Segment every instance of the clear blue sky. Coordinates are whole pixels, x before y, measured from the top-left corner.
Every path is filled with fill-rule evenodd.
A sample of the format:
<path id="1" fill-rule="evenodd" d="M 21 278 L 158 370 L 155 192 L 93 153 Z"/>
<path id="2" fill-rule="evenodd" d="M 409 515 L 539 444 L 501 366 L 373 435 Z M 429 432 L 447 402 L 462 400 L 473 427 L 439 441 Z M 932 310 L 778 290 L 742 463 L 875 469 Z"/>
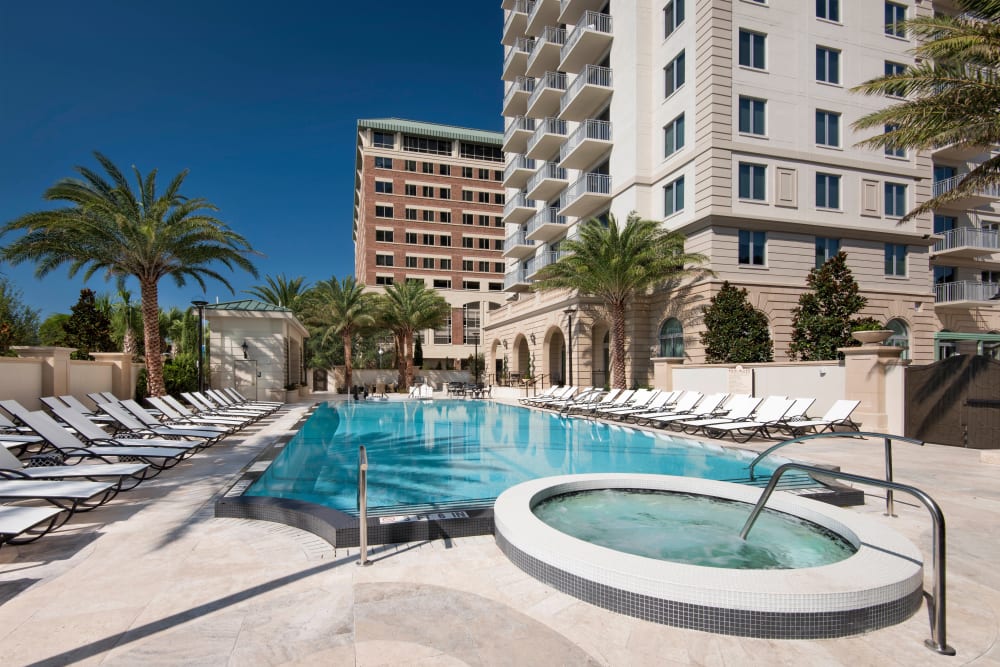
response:
<path id="1" fill-rule="evenodd" d="M 438 0 L 429 4 L 396 0 L 362 3 L 189 0 L 156 3 L 127 0 L 54 1 L 50 2 L 0 2 L 0 223 L 48 206 L 40 194 L 60 178 L 72 176 L 74 165 L 98 166 L 91 153 L 98 149 L 123 169 L 135 164 L 144 174 L 155 167 L 165 179 L 189 168 L 185 194 L 207 198 L 221 209 L 217 215 L 267 256 L 256 259 L 261 281 L 239 271 L 229 277 L 236 292 L 262 282 L 264 274 L 304 275 L 309 282 L 353 273 L 352 217 L 356 119 L 392 116 L 501 131 L 501 12 L 499 0 Z M 0 270 L 43 315 L 69 311 L 84 284 L 61 268 L 42 281 L 34 278 L 34 265 L 0 265 Z M 169 278 L 161 283 L 160 307 L 185 306 L 202 293 L 195 283 L 178 289 Z M 211 301 L 233 298 L 223 285 L 211 282 L 205 296 Z M 86 285 L 100 293 L 114 288 L 97 275 Z"/>

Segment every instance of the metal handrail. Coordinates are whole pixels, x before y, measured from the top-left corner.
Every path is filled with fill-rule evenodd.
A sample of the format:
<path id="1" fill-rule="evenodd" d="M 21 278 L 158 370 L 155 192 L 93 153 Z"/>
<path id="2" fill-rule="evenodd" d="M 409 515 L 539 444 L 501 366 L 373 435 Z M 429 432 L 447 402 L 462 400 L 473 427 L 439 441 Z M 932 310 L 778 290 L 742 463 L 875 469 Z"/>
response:
<path id="1" fill-rule="evenodd" d="M 566 73 L 549 71 L 542 76 L 537 78 L 527 104 L 529 109 L 534 105 L 536 101 L 546 90 L 565 91 L 567 86 L 567 78 Z"/>
<path id="2" fill-rule="evenodd" d="M 937 197 L 953 190 L 959 186 L 965 179 L 967 175 L 957 175 L 941 180 L 935 181 L 932 186 L 932 196 Z M 972 190 L 970 194 L 980 195 L 985 197 L 994 198 L 1000 198 L 1000 186 L 993 184 L 983 184 Z"/>
<path id="3" fill-rule="evenodd" d="M 367 483 L 368 459 L 365 446 L 361 445 L 359 449 L 358 480 L 358 496 L 357 500 L 359 513 L 359 548 L 360 554 L 358 565 L 362 566 L 366 566 L 371 564 L 367 556 Z"/>
<path id="4" fill-rule="evenodd" d="M 1000 293 L 1000 283 L 995 283 L 972 281 L 957 281 L 935 284 L 935 302 L 940 303 L 969 300 L 986 302 L 990 301 Z"/>
<path id="5" fill-rule="evenodd" d="M 946 636 L 946 547 L 945 520 L 939 505 L 926 493 L 914 487 L 864 476 L 847 473 L 830 471 L 819 467 L 795 463 L 787 463 L 778 467 L 758 500 L 740 533 L 741 539 L 745 539 L 762 511 L 767 501 L 773 493 L 781 476 L 786 472 L 793 469 L 808 473 L 833 477 L 841 480 L 885 488 L 888 492 L 899 491 L 907 493 L 918 499 L 929 511 L 934 523 L 933 537 L 934 599 L 933 617 L 931 621 L 931 638 L 924 642 L 925 646 L 943 655 L 955 655 L 955 649 L 947 645 Z"/>
<path id="6" fill-rule="evenodd" d="M 755 480 L 755 468 L 760 461 L 767 457 L 773 452 L 787 445 L 807 440 L 822 438 L 839 437 L 871 437 L 884 439 L 885 455 L 886 482 L 893 482 L 893 466 L 891 442 L 897 440 L 923 446 L 923 441 L 903 436 L 874 432 L 834 432 L 810 434 L 783 441 L 767 449 L 756 457 L 749 465 L 749 480 Z M 889 490 L 886 497 L 886 515 L 893 516 L 894 506 L 893 493 Z M 794 421 L 789 423 L 794 425 Z"/>
<path id="7" fill-rule="evenodd" d="M 508 142 L 516 131 L 527 131 L 534 132 L 535 126 L 535 119 L 527 118 L 522 115 L 517 115 L 512 121 L 505 130 L 504 137 L 505 143 Z"/>
<path id="8" fill-rule="evenodd" d="M 945 238 L 936 242 L 933 248 L 935 253 L 961 247 L 983 248 L 985 252 L 1000 250 L 1000 232 L 976 227 L 960 227 L 940 233 Z"/>

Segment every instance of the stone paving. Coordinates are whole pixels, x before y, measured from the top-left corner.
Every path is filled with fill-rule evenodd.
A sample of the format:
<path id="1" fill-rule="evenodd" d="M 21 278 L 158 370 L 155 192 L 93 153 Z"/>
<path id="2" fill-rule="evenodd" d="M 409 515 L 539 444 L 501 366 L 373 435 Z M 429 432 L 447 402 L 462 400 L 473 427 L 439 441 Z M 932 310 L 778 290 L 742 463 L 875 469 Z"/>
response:
<path id="1" fill-rule="evenodd" d="M 298 403 L 242 437 L 232 437 L 96 511 L 79 515 L 57 532 L 33 544 L 0 548 L 0 659 L 3 665 L 576 665 L 1000 665 L 997 636 L 1000 631 L 1000 462 L 974 451 L 940 446 L 895 446 L 896 480 L 923 488 L 941 504 L 948 522 L 948 641 L 959 655 L 940 657 L 922 645 L 930 630 L 925 610 L 901 625 L 849 639 L 802 641 L 756 640 L 683 630 L 632 619 L 583 603 L 535 581 L 508 562 L 488 536 L 374 548 L 370 568 L 357 567 L 357 549 L 335 549 L 314 536 L 283 525 L 212 517 L 214 499 L 259 450 L 291 429 L 307 406 Z M 882 443 L 846 438 L 798 444 L 788 455 L 802 460 L 839 465 L 846 471 L 878 476 L 883 472 Z M 883 519 L 918 544 L 928 560 L 926 590 L 931 590 L 931 524 L 923 508 L 897 496 L 897 518 Z M 875 490 L 861 511 L 879 516 L 885 507 Z"/>

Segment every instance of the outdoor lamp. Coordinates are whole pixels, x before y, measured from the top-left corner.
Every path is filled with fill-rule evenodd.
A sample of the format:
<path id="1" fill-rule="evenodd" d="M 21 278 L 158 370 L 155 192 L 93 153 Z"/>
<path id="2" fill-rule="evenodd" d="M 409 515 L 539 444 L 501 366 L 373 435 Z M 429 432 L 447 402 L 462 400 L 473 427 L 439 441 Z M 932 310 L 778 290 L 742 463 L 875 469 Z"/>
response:
<path id="1" fill-rule="evenodd" d="M 249 346 L 245 339 L 241 346 L 243 353 L 244 359 L 248 359 L 248 354 Z"/>

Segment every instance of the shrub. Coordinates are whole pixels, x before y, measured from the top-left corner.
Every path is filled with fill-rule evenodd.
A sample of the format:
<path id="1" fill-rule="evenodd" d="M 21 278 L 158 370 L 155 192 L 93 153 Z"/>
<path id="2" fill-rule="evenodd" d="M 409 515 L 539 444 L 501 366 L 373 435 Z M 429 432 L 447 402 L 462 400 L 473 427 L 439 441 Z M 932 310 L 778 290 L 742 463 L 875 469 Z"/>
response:
<path id="1" fill-rule="evenodd" d="M 850 336 L 855 316 L 867 303 L 846 263 L 846 254 L 842 250 L 819 267 L 812 270 L 806 279 L 810 291 L 800 294 L 799 305 L 793 311 L 793 330 L 789 354 L 793 359 L 810 360 L 830 360 L 839 358 L 838 348 L 856 346 L 860 344 Z"/>
<path id="2" fill-rule="evenodd" d="M 768 327 L 767 316 L 749 302 L 747 289 L 735 287 L 725 280 L 719 293 L 712 298 L 710 304 L 702 309 L 706 328 L 700 337 L 706 353 L 708 363 L 740 363 L 769 362 L 773 360 L 773 346 Z"/>

